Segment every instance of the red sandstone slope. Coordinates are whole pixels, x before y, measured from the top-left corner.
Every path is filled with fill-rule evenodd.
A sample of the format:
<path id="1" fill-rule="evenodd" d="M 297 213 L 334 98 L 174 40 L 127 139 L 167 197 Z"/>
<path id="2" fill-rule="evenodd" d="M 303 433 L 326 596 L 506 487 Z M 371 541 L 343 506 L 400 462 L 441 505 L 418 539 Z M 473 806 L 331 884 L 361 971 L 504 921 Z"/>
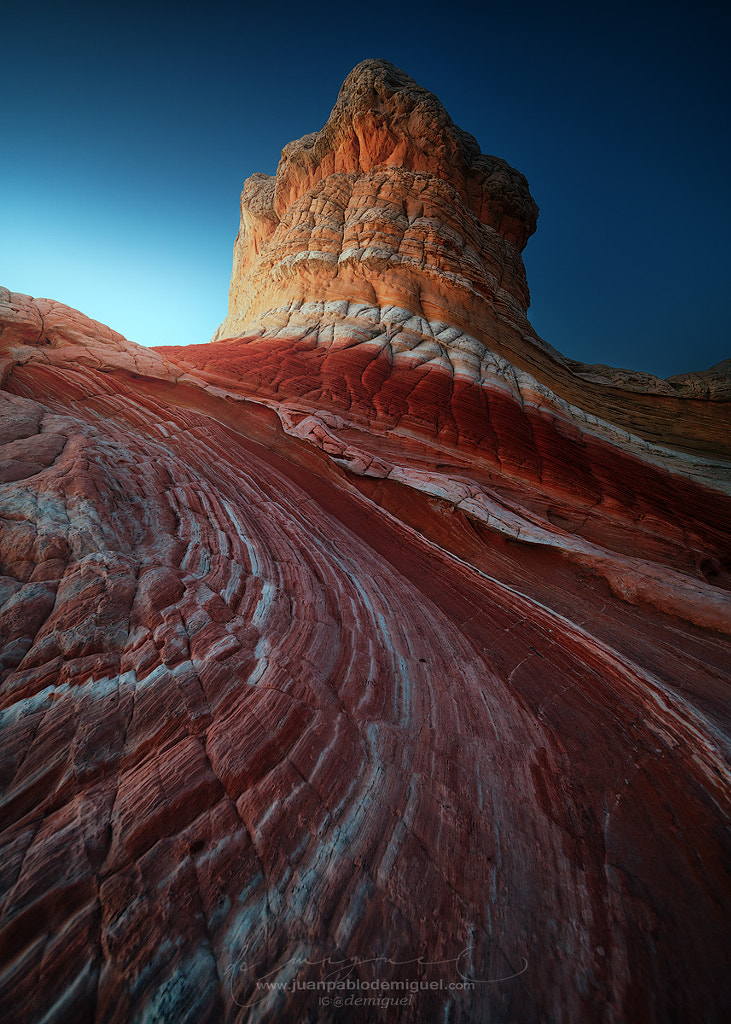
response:
<path id="1" fill-rule="evenodd" d="M 474 332 L 405 307 L 325 295 L 355 279 L 293 270 L 299 295 L 282 312 L 261 300 L 254 329 L 240 340 L 155 355 L 57 303 L 1 294 L 0 545 L 2 880 L 0 1005 L 8 1019 L 28 1021 L 550 1021 L 723 1021 L 728 1016 L 728 736 L 729 510 L 722 446 L 724 406 L 688 383 L 676 394 L 593 383 L 583 395 L 573 368 L 548 349 L 506 330 L 498 295 L 483 294 Z M 326 210 L 312 196 L 374 172 L 349 158 L 353 129 L 395 192 L 403 170 L 425 176 L 432 193 L 457 164 L 447 186 L 516 256 L 516 204 L 531 205 L 519 175 L 492 158 L 505 201 L 467 140 L 400 71 L 369 61 L 351 75 L 325 133 L 287 149 L 272 208 L 289 233 L 303 209 Z M 358 286 L 400 292 L 429 274 L 444 317 L 461 316 L 455 294 L 426 265 L 391 273 L 368 256 Z M 430 170 L 407 152 L 408 131 L 426 122 L 431 143 L 441 131 L 448 160 Z M 686 402 L 690 452 L 652 443 Z M 475 162 L 490 193 L 489 215 L 470 182 Z M 381 118 L 384 145 L 353 93 Z M 374 994 L 409 1002 L 378 1006 Z"/>

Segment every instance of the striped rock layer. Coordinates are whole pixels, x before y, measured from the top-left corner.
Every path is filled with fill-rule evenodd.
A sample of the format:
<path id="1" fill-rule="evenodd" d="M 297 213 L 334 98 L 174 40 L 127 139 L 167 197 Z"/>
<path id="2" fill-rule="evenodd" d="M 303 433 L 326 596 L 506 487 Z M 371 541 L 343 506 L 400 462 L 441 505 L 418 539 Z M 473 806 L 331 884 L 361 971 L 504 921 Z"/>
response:
<path id="1" fill-rule="evenodd" d="M 728 380 L 723 367 L 669 381 L 570 363 L 532 334 L 521 253 L 538 213 L 522 177 L 454 126 L 436 99 L 386 62 L 368 61 L 350 74 L 324 131 L 287 146 L 275 180 L 257 176 L 245 186 L 229 314 L 217 342 L 183 349 L 146 351 L 61 304 L 0 291 L 0 821 L 0 1007 L 7 1020 L 57 1022 L 521 1022 L 725 1021 L 729 1014 L 729 565 Z"/>

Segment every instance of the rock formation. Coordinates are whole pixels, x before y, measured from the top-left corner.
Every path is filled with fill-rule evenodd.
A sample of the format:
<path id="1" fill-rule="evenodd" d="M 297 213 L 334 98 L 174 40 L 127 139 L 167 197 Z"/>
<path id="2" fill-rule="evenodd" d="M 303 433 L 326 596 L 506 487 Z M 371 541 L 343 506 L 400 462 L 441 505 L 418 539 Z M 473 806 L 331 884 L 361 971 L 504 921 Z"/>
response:
<path id="1" fill-rule="evenodd" d="M 326 128 L 285 147 L 276 178 L 256 174 L 244 187 L 228 315 L 213 344 L 148 351 L 58 303 L 0 291 L 0 726 L 1 832 L 0 1003 L 6 1019 L 26 1022 L 412 1022 L 721 1022 L 729 1015 L 729 623 L 731 619 L 728 365 L 666 381 L 567 361 L 532 332 L 521 254 L 538 215 L 524 178 L 453 125 L 439 101 L 386 61 L 365 61 L 348 76 Z"/>

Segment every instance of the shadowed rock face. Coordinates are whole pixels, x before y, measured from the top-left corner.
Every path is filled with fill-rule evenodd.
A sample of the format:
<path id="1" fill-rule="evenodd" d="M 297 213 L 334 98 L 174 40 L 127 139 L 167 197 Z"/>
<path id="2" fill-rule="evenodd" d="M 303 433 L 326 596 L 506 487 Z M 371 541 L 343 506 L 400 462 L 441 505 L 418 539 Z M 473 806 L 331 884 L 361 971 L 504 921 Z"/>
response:
<path id="1" fill-rule="evenodd" d="M 2 783 L 0 1004 L 8 1020 L 49 1021 L 505 1022 L 726 1021 L 729 1011 L 728 742 L 729 494 L 724 366 L 672 382 L 567 362 L 531 334 L 520 251 L 537 215 L 523 178 L 454 126 L 436 99 L 387 62 L 367 60 L 348 77 L 326 128 L 285 148 L 276 180 L 257 175 L 245 185 L 225 341 L 177 350 L 146 351 L 60 303 L 0 291 L 0 779 Z M 406 999 L 404 1005 L 346 1004 L 347 997 Z"/>

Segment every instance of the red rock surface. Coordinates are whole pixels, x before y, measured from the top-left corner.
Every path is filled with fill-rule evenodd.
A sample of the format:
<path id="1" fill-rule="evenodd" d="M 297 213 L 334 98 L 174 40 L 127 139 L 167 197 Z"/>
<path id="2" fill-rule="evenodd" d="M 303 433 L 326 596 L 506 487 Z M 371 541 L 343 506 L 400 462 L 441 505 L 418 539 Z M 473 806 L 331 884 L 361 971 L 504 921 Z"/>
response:
<path id="1" fill-rule="evenodd" d="M 0 430 L 1 832 L 0 1006 L 9 1021 L 517 1022 L 726 1021 L 729 1013 L 729 547 L 731 523 L 723 368 L 669 383 L 569 363 L 530 335 L 519 286 L 483 294 L 474 323 L 444 281 L 431 277 L 442 313 L 373 297 L 389 273 L 368 258 L 355 276 L 294 271 L 299 292 L 267 306 L 274 284 L 250 293 L 255 327 L 237 340 L 150 353 L 58 303 L 0 292 Z M 487 166 L 428 94 L 384 62 L 368 62 L 351 74 L 325 131 L 286 149 L 270 203 L 257 213 L 288 246 L 296 213 L 347 179 L 349 195 L 365 195 L 379 174 L 378 201 L 412 174 L 423 175 L 432 197 L 447 185 L 492 241 L 481 257 L 484 281 L 497 251 L 510 254 L 512 283 L 535 213 L 523 178 L 493 157 Z M 234 276 L 265 280 L 261 243 L 240 235 Z M 431 275 L 427 260 L 383 286 L 402 297 Z M 432 216 L 437 262 L 451 224 Z M 231 323 L 243 293 L 233 281 Z M 370 299 L 348 293 L 356 276 Z"/>

